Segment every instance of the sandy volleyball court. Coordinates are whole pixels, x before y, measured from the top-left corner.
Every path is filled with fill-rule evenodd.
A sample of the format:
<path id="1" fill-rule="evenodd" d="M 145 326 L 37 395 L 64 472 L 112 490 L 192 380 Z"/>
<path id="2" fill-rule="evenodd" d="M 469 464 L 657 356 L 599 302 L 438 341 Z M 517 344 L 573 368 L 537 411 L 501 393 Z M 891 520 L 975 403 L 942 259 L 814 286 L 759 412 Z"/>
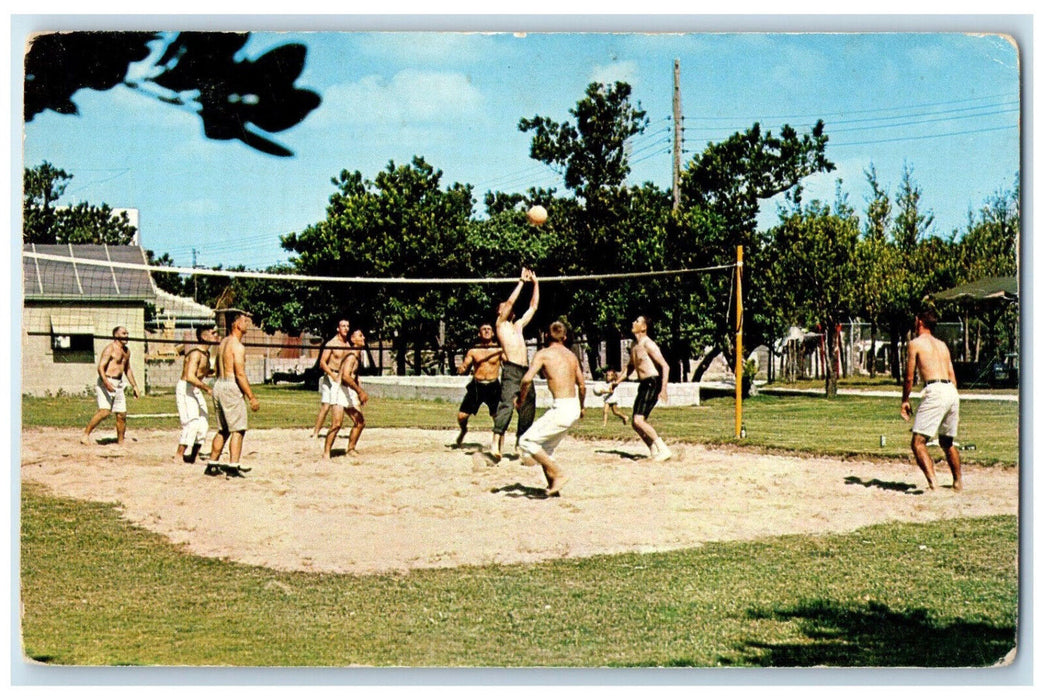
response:
<path id="1" fill-rule="evenodd" d="M 35 429 L 22 431 L 22 480 L 42 484 L 59 496 L 117 504 L 126 520 L 162 535 L 193 553 L 277 569 L 367 574 L 382 571 L 475 564 L 530 562 L 596 554 L 688 548 L 707 542 L 756 538 L 781 534 L 843 532 L 871 524 L 892 521 L 924 522 L 964 516 L 1017 515 L 1019 491 L 1017 469 L 966 467 L 964 493 L 953 493 L 945 463 L 937 467 L 942 490 L 925 494 L 923 477 L 912 463 L 793 457 L 676 445 L 677 459 L 662 464 L 649 461 L 639 440 L 589 441 L 567 437 L 555 455 L 572 478 L 559 498 L 540 498 L 545 482 L 539 469 L 509 458 L 494 467 L 479 454 L 489 434 L 475 431 L 460 451 L 448 448 L 455 431 L 367 428 L 357 462 L 343 455 L 345 440 L 338 440 L 332 461 L 320 463 L 321 442 L 302 430 L 253 430 L 246 435 L 243 464 L 254 469 L 242 479 L 203 476 L 203 465 L 174 464 L 176 432 L 130 430 L 126 444 L 80 445 L 79 430 Z M 93 437 L 104 442 L 112 432 L 103 427 Z"/>

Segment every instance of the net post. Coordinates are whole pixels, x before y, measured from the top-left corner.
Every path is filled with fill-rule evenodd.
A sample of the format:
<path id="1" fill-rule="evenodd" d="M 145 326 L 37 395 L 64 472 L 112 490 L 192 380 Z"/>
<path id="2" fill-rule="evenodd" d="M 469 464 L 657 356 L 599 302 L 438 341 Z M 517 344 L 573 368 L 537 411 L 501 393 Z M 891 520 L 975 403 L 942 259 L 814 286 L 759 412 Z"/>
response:
<path id="1" fill-rule="evenodd" d="M 740 438 L 742 429 L 742 394 L 743 372 L 743 350 L 742 327 L 743 304 L 742 297 L 743 249 L 741 244 L 737 249 L 736 302 L 736 364 L 735 375 L 736 379 L 735 394 L 735 437 Z"/>

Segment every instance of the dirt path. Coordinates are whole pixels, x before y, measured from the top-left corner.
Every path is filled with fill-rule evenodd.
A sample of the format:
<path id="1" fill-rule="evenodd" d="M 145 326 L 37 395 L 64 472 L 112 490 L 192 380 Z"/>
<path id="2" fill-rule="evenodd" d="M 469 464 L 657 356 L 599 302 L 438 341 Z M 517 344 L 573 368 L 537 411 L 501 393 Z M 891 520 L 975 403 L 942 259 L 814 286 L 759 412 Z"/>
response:
<path id="1" fill-rule="evenodd" d="M 540 470 L 509 459 L 494 467 L 478 454 L 479 443 L 466 443 L 463 450 L 450 450 L 451 431 L 368 429 L 360 444 L 361 462 L 343 456 L 343 440 L 336 445 L 332 462 L 319 463 L 320 441 L 309 438 L 309 430 L 256 430 L 246 435 L 243 464 L 254 469 L 243 480 L 203 476 L 203 465 L 174 464 L 175 434 L 169 431 L 132 431 L 126 446 L 78 444 L 79 430 L 35 429 L 22 432 L 22 480 L 41 483 L 60 496 L 118 504 L 126 520 L 163 535 L 192 553 L 278 569 L 357 573 L 470 564 L 511 563 L 632 551 L 658 551 L 697 546 L 705 542 L 756 538 L 781 534 L 843 532 L 871 524 L 892 521 L 924 522 L 964 516 L 1017 514 L 1019 493 L 1017 469 L 967 467 L 963 494 L 950 490 L 948 470 L 942 465 L 939 492 L 923 493 L 924 479 L 912 463 L 809 459 L 678 445 L 678 458 L 665 464 L 651 463 L 637 439 L 617 442 L 566 439 L 555 456 L 572 477 L 560 498 L 537 498 L 545 483 Z"/>

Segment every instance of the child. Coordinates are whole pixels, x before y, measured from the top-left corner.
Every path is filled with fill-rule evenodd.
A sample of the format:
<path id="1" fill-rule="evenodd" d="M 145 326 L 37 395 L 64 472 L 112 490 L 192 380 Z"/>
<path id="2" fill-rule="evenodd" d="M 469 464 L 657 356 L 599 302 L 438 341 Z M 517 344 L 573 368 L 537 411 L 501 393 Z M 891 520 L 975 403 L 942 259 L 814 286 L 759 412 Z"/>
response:
<path id="1" fill-rule="evenodd" d="M 597 395 L 603 396 L 603 427 L 607 425 L 607 422 L 610 411 L 618 417 L 620 417 L 623 424 L 627 425 L 627 417 L 618 410 L 618 399 L 615 394 L 615 390 L 609 387 L 618 379 L 618 373 L 613 370 L 606 371 L 605 379 L 608 385 L 599 387 L 593 392 Z"/>

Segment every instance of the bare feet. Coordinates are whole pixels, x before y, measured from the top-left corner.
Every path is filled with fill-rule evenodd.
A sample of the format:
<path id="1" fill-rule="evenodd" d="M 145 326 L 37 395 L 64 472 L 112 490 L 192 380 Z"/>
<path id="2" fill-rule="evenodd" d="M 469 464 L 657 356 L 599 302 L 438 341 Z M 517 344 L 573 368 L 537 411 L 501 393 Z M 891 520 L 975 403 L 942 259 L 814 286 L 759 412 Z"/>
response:
<path id="1" fill-rule="evenodd" d="M 557 496 L 565 484 L 569 481 L 569 477 L 565 475 L 552 479 L 546 491 L 546 496 L 549 497 Z"/>
<path id="2" fill-rule="evenodd" d="M 958 480 L 953 483 L 952 487 L 954 491 L 961 491 L 963 490 L 963 486 L 962 481 Z"/>
<path id="3" fill-rule="evenodd" d="M 88 445 L 92 444 L 92 442 L 88 434 L 83 434 L 80 439 L 80 443 L 84 445 Z"/>

